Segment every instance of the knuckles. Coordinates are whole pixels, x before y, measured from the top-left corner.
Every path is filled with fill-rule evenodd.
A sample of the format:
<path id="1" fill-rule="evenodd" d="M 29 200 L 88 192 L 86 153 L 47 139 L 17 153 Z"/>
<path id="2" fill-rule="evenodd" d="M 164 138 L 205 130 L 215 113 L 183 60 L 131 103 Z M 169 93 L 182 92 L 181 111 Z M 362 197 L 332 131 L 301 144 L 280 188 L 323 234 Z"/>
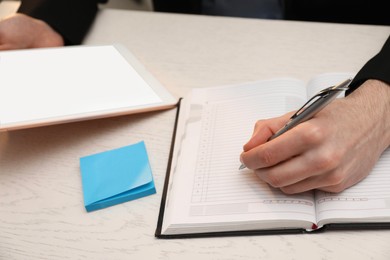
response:
<path id="1" fill-rule="evenodd" d="M 272 169 L 268 169 L 265 171 L 256 171 L 257 176 L 261 177 L 259 178 L 266 182 L 271 186 L 274 188 L 280 188 L 284 186 L 284 180 L 278 172 L 272 170 Z"/>
<path id="2" fill-rule="evenodd" d="M 313 171 L 314 172 L 320 172 L 320 171 L 324 172 L 324 171 L 328 172 L 336 169 L 341 163 L 342 159 L 342 155 L 339 151 L 329 150 L 328 151 L 324 151 L 318 156 L 314 158 L 312 163 Z"/>
<path id="3" fill-rule="evenodd" d="M 262 120 L 258 120 L 255 124 L 255 127 L 253 128 L 257 129 L 258 127 L 262 127 L 265 121 L 264 119 L 260 119 Z"/>
<path id="4" fill-rule="evenodd" d="M 327 175 L 325 183 L 326 183 L 333 193 L 334 192 L 339 192 L 343 190 L 344 188 L 343 184 L 346 177 L 344 173 L 345 172 L 338 170 L 340 171 L 335 171 Z"/>
<path id="5" fill-rule="evenodd" d="M 316 125 L 312 124 L 308 127 L 304 130 L 306 131 L 301 132 L 301 137 L 303 140 L 303 142 L 312 145 L 318 144 L 324 141 L 326 137 L 326 131 L 322 128 Z"/>
<path id="6" fill-rule="evenodd" d="M 269 149 L 258 149 L 257 156 L 257 160 L 260 161 L 263 166 L 266 167 L 272 166 L 275 162 L 275 156 L 273 152 Z"/>

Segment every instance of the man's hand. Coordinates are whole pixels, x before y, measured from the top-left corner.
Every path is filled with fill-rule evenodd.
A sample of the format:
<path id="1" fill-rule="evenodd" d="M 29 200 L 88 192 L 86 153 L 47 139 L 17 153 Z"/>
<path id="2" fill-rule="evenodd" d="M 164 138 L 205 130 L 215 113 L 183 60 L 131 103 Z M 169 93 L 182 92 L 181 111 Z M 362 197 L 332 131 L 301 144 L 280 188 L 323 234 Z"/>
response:
<path id="1" fill-rule="evenodd" d="M 64 41 L 62 36 L 55 31 L 48 25 L 44 22 L 23 14 L 15 14 L 0 21 L 0 50 L 19 49 L 49 47 L 64 46 Z"/>
<path id="2" fill-rule="evenodd" d="M 248 168 L 253 169 L 260 178 L 274 187 L 279 188 L 284 192 L 289 194 L 302 192 L 315 189 L 331 192 L 339 192 L 355 184 L 367 176 L 383 152 L 390 144 L 390 86 L 380 81 L 374 80 L 369 80 L 347 97 L 343 99 L 338 99 L 334 101 L 321 111 L 313 118 L 299 125 L 271 141 L 267 142 L 268 138 L 286 123 L 292 113 L 288 114 L 281 117 L 262 121 L 258 121 L 252 137 L 244 147 L 244 151 L 241 155 L 241 160 Z"/>

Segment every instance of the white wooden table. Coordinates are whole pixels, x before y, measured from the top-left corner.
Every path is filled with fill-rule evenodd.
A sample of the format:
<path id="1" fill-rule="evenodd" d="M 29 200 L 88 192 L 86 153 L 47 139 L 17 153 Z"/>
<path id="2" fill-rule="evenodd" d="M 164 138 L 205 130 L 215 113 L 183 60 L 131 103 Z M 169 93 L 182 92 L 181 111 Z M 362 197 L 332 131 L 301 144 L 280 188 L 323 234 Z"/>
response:
<path id="1" fill-rule="evenodd" d="M 390 259 L 390 231 L 345 231 L 303 235 L 283 235 L 167 240 L 159 240 L 154 237 L 166 168 L 175 114 L 174 110 L 96 120 L 9 132 L 0 134 L 0 259 L 342 259 Z M 259 20 L 126 11 L 106 9 L 99 13 L 93 27 L 85 40 L 85 44 L 102 44 L 121 43 L 134 53 L 157 78 L 177 97 L 182 97 L 190 88 L 238 83 L 283 76 L 289 76 L 307 80 L 314 75 L 326 72 L 355 72 L 372 56 L 378 51 L 390 33 L 390 28 L 382 26 L 345 25 Z M 131 144 L 141 140 L 145 140 L 155 180 L 157 194 L 90 213 L 84 210 L 79 165 L 79 157 Z"/>

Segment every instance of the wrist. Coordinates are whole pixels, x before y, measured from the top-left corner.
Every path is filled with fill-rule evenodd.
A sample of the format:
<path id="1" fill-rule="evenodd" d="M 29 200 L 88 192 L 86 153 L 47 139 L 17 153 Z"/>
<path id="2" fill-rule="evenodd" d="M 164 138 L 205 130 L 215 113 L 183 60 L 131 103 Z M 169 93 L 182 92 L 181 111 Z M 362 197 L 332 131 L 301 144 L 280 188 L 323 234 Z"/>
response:
<path id="1" fill-rule="evenodd" d="M 365 118 L 368 122 L 371 127 L 372 132 L 376 134 L 376 139 L 380 144 L 382 146 L 383 150 L 390 146 L 390 85 L 384 82 L 377 80 L 370 79 L 366 81 L 357 89 L 346 98 L 355 101 L 358 106 L 364 107 Z"/>

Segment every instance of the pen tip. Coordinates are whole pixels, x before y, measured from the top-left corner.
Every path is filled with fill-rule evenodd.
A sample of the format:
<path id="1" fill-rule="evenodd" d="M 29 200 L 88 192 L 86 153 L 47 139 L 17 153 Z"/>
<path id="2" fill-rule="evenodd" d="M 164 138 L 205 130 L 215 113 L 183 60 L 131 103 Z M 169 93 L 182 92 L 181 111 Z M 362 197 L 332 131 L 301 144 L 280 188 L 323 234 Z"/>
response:
<path id="1" fill-rule="evenodd" d="M 241 170 L 247 167 L 243 164 L 241 164 L 239 168 L 239 170 Z"/>

